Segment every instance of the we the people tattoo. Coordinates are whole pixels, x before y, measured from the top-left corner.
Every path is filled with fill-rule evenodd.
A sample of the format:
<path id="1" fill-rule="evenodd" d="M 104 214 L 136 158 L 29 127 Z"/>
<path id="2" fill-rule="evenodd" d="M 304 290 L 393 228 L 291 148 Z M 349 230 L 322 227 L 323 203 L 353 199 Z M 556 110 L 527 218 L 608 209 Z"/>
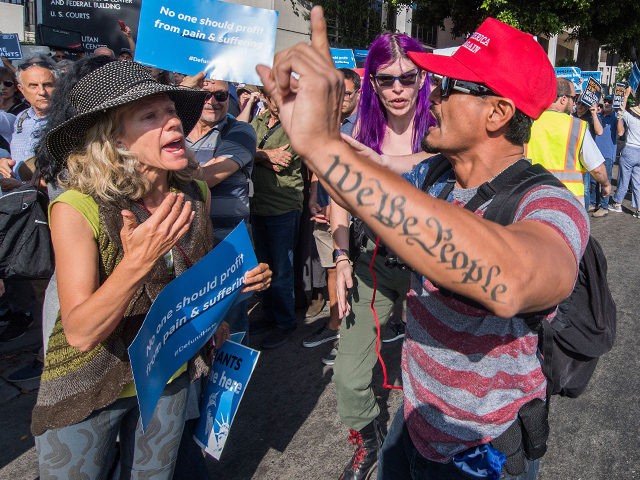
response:
<path id="1" fill-rule="evenodd" d="M 400 234 L 409 246 L 417 245 L 425 252 L 439 263 L 445 264 L 447 269 L 460 272 L 460 280 L 455 283 L 474 285 L 479 285 L 492 302 L 505 303 L 500 299 L 507 291 L 507 286 L 500 282 L 501 268 L 497 265 L 485 265 L 478 259 L 471 258 L 468 253 L 457 247 L 452 229 L 444 227 L 438 218 L 431 216 L 422 218 L 409 214 L 406 209 L 407 197 L 400 193 L 386 191 L 378 179 L 369 179 L 366 186 L 361 172 L 354 171 L 350 165 L 342 162 L 338 155 L 332 155 L 333 162 L 323 176 L 339 193 L 354 195 L 358 207 L 372 207 L 376 210 L 370 214 L 371 219 L 385 227 L 400 230 Z M 426 226 L 434 234 L 426 240 L 419 230 L 421 224 Z M 378 193 L 378 198 L 373 197 Z"/>

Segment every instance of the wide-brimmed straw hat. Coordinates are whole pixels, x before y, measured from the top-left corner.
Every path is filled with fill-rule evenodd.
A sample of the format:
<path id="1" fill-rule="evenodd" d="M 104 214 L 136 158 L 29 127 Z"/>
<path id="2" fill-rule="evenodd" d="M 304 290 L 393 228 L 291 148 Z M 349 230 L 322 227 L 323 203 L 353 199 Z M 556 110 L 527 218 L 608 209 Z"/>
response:
<path id="1" fill-rule="evenodd" d="M 82 78 L 70 92 L 69 100 L 78 112 L 75 116 L 49 131 L 45 138 L 45 145 L 51 155 L 61 163 L 65 162 L 68 154 L 82 148 L 87 130 L 96 123 L 97 119 L 108 110 L 125 105 L 155 94 L 166 93 L 175 104 L 177 115 L 181 120 L 185 136 L 193 129 L 200 117 L 208 92 L 165 85 L 156 81 L 142 65 L 128 61 L 113 61 L 99 68 Z"/>

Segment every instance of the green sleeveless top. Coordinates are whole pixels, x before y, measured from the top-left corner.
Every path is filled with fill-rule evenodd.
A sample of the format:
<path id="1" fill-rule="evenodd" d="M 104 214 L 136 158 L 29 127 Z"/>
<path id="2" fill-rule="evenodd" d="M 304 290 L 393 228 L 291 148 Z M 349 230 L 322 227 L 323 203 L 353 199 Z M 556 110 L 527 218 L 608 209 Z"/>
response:
<path id="1" fill-rule="evenodd" d="M 163 259 L 159 259 L 147 276 L 144 283 L 134 295 L 122 320 L 110 336 L 88 352 L 81 352 L 67 343 L 59 314 L 48 342 L 48 348 L 38 396 L 33 412 L 31 430 L 34 435 L 39 435 L 52 428 L 59 428 L 82 421 L 94 411 L 109 405 L 119 398 L 136 395 L 127 351 L 154 299 L 164 286 L 210 251 L 213 246 L 213 233 L 208 211 L 203 200 L 207 198 L 208 188 L 204 182 L 197 181 L 179 188 L 192 203 L 195 214 L 190 230 L 177 242 L 181 251 L 186 254 L 187 259 L 178 251 L 173 252 L 174 262 L 174 273 L 168 272 Z M 121 209 L 130 209 L 140 223 L 149 217 L 149 213 L 136 202 L 122 200 L 109 204 L 98 202 L 92 197 L 73 190 L 67 190 L 51 203 L 68 203 L 86 218 L 98 245 L 100 283 L 104 282 L 122 258 L 123 252 L 119 234 L 122 224 Z M 189 372 L 192 379 L 208 374 L 209 354 L 203 349 L 189 364 Z M 183 366 L 172 378 L 184 372 L 187 367 Z"/>

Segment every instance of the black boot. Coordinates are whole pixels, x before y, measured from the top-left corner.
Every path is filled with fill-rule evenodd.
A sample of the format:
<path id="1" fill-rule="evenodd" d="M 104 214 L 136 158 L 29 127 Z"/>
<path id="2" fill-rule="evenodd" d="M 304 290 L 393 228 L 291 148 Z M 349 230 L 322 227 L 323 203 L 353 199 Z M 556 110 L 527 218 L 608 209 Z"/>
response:
<path id="1" fill-rule="evenodd" d="M 372 478 L 377 464 L 378 453 L 384 438 L 379 426 L 378 422 L 375 420 L 359 431 L 350 429 L 349 441 L 357 447 L 351 459 L 347 464 L 339 480 L 368 480 Z"/>

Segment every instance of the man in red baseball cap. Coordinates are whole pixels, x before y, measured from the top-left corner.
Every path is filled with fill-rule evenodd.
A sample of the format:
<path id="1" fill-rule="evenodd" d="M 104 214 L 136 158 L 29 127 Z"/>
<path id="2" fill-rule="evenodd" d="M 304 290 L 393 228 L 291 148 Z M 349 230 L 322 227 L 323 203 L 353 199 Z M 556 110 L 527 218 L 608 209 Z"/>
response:
<path id="1" fill-rule="evenodd" d="M 510 99 L 519 111 L 536 120 L 555 99 L 555 72 L 544 51 L 531 35 L 518 30 L 492 18 L 488 18 L 481 25 L 451 57 L 425 53 L 411 52 L 409 56 L 418 66 L 433 73 L 456 80 L 470 82 L 483 85 L 496 94 Z"/>
<path id="2" fill-rule="evenodd" d="M 407 324 L 402 363 L 404 403 L 392 423 L 379 456 L 378 479 L 430 478 L 450 479 L 481 477 L 535 480 L 543 449 L 523 453 L 519 445 L 524 435 L 534 437 L 534 432 L 521 425 L 518 413 L 536 411 L 544 417 L 534 422 L 541 434 L 531 440 L 545 445 L 545 380 L 537 355 L 537 337 L 522 318 L 523 313 L 551 310 L 573 290 L 579 262 L 589 235 L 589 219 L 575 196 L 561 186 L 541 185 L 523 194 L 512 224 L 505 226 L 483 219 L 504 174 L 529 164 L 523 159 L 523 146 L 528 140 L 532 123 L 554 99 L 556 78 L 544 51 L 531 36 L 493 19 L 487 19 L 452 57 L 411 53 L 414 64 L 443 77 L 430 96 L 437 125 L 431 128 L 422 143 L 427 151 L 441 153 L 417 165 L 407 177 L 416 188 L 408 187 L 406 181 L 343 142 L 338 130 L 343 81 L 331 62 L 322 10 L 316 7 L 311 12 L 312 44 L 299 44 L 275 56 L 273 68 L 257 67 L 266 89 L 279 106 L 280 118 L 293 147 L 326 187 L 332 198 L 363 220 L 414 272 L 407 300 Z M 441 175 L 432 173 L 444 165 Z M 426 193 L 420 190 L 428 178 Z"/>

